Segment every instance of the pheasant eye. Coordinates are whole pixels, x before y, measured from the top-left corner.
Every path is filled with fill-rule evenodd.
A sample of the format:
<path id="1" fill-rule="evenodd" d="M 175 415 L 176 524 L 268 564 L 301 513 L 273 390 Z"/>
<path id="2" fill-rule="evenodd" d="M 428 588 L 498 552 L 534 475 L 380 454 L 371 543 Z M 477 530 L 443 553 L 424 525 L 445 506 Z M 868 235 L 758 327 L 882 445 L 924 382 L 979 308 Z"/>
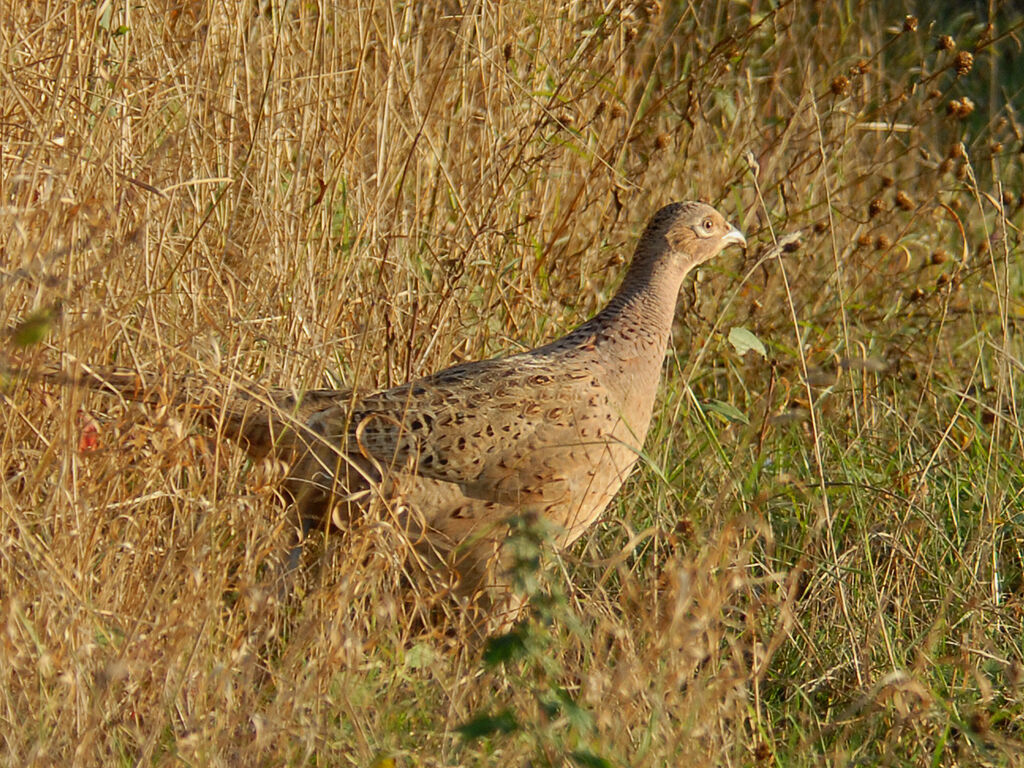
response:
<path id="1" fill-rule="evenodd" d="M 706 218 L 703 222 L 703 226 L 705 230 L 710 232 L 713 228 L 713 222 L 711 218 Z"/>

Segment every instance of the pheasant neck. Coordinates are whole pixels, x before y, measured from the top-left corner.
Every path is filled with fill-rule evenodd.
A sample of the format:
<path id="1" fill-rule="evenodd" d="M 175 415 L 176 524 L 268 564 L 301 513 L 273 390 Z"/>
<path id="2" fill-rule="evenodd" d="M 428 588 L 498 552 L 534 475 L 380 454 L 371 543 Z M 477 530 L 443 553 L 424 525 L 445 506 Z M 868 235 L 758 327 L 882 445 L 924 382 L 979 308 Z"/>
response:
<path id="1" fill-rule="evenodd" d="M 649 424 L 674 315 L 676 300 L 686 269 L 673 269 L 670 258 L 644 258 L 635 259 L 618 292 L 601 312 L 581 326 L 566 339 L 574 347 L 589 348 L 602 364 L 599 368 L 607 373 L 606 386 L 616 395 L 623 413 L 641 444 Z"/>
<path id="2" fill-rule="evenodd" d="M 685 272 L 672 273 L 669 269 L 641 263 L 632 265 L 619 290 L 604 309 L 590 321 L 598 326 L 625 326 L 646 340 L 651 339 L 666 343 L 673 321 L 677 297 Z"/>

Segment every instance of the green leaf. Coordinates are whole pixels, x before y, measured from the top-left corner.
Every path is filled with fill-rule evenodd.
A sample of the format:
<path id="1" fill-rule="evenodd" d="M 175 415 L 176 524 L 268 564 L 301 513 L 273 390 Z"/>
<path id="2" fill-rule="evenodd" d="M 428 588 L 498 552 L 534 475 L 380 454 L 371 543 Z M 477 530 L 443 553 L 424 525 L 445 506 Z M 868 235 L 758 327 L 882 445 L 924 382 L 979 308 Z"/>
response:
<path id="1" fill-rule="evenodd" d="M 47 334 L 57 316 L 56 309 L 49 307 L 37 311 L 31 314 L 16 327 L 13 332 L 14 343 L 22 347 L 26 347 L 39 343 Z"/>
<path id="2" fill-rule="evenodd" d="M 411 648 L 406 652 L 404 661 L 407 668 L 412 669 L 421 669 L 429 667 L 436 662 L 437 654 L 433 647 L 426 643 L 418 643 Z"/>
<path id="3" fill-rule="evenodd" d="M 752 332 L 745 328 L 739 327 L 735 327 L 730 330 L 728 339 L 738 354 L 742 356 L 747 352 L 752 350 L 758 352 L 762 358 L 767 359 L 767 353 L 764 344 Z"/>
<path id="4" fill-rule="evenodd" d="M 553 720 L 557 718 L 560 712 L 560 705 L 557 699 L 548 698 L 543 696 L 538 698 L 538 703 L 543 713 L 549 720 Z"/>
<path id="5" fill-rule="evenodd" d="M 574 763 L 585 768 L 613 768 L 613 764 L 606 759 L 585 750 L 575 750 L 570 753 L 570 757 Z"/>
<path id="6" fill-rule="evenodd" d="M 703 411 L 714 413 L 721 417 L 725 420 L 734 423 L 741 423 L 747 425 L 750 423 L 746 415 L 733 405 L 726 402 L 715 400 L 711 400 L 702 403 Z"/>
<path id="7" fill-rule="evenodd" d="M 509 710 L 505 710 L 495 715 L 484 715 L 478 716 L 454 729 L 466 740 L 472 740 L 496 734 L 506 734 L 511 733 L 519 729 L 519 725 L 514 716 Z"/>
<path id="8" fill-rule="evenodd" d="M 735 121 L 737 110 L 735 101 L 730 93 L 723 89 L 716 88 L 712 90 L 713 99 L 715 103 L 723 112 L 730 123 Z"/>
<path id="9" fill-rule="evenodd" d="M 528 655 L 528 649 L 526 643 L 528 629 L 525 625 L 521 624 L 506 634 L 488 637 L 482 657 L 483 662 L 490 667 L 496 666 Z"/>
<path id="10" fill-rule="evenodd" d="M 552 719 L 562 714 L 577 729 L 583 731 L 593 729 L 593 716 L 584 708 L 579 706 L 568 691 L 557 686 L 548 694 L 538 697 L 539 704 L 547 716 Z"/>

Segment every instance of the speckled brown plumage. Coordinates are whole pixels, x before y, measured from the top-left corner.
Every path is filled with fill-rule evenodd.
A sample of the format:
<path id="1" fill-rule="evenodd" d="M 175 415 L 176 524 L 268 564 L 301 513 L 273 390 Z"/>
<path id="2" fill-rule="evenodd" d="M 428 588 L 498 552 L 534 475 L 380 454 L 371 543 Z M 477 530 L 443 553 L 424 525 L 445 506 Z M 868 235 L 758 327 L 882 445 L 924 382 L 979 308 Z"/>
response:
<path id="1" fill-rule="evenodd" d="M 648 431 L 680 283 L 690 270 L 732 244 L 746 245 L 744 239 L 716 210 L 699 202 L 672 203 L 658 211 L 646 227 L 619 292 L 598 315 L 558 340 L 522 354 L 459 365 L 394 388 L 357 398 L 345 391 L 314 390 L 298 396 L 272 392 L 267 398 L 239 398 L 205 417 L 255 457 L 276 455 L 292 465 L 286 483 L 303 519 L 316 520 L 330 514 L 341 524 L 359 514 L 374 491 L 398 503 L 398 520 L 424 553 L 451 566 L 459 595 L 490 589 L 490 605 L 498 605 L 505 582 L 495 564 L 511 515 L 537 516 L 554 525 L 559 546 L 571 544 L 598 518 L 633 468 Z M 123 393 L 129 382 L 96 375 Z"/>

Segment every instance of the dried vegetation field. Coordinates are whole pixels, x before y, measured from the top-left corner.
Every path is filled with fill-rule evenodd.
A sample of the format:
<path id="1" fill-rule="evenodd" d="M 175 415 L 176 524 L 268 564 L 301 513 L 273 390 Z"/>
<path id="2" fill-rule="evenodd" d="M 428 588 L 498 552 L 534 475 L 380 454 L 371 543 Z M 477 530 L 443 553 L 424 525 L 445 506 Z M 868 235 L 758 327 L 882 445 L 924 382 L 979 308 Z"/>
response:
<path id="1" fill-rule="evenodd" d="M 0 1 L 0 573 L 0 762 L 13 765 L 622 766 L 751 765 L 1024 765 L 1024 317 L 1021 20 L 1011 6 L 939 4 L 915 19 L 900 4 L 724 2 L 398 2 Z M 383 388 L 451 364 L 549 341 L 594 312 L 612 293 L 643 222 L 663 203 L 691 197 L 714 203 L 747 234 L 750 250 L 725 254 L 684 287 L 654 427 L 641 466 L 595 530 L 559 559 L 538 551 L 531 619 L 513 636 L 482 648 L 464 635 L 458 618 L 403 577 L 405 545 L 379 515 L 341 536 L 313 537 L 293 594 L 281 600 L 275 585 L 293 525 L 269 472 L 194 424 L 194 412 L 45 385 L 26 373 L 46 366 L 123 365 L 163 380 L 198 373 L 214 398 L 236 386 Z"/>

